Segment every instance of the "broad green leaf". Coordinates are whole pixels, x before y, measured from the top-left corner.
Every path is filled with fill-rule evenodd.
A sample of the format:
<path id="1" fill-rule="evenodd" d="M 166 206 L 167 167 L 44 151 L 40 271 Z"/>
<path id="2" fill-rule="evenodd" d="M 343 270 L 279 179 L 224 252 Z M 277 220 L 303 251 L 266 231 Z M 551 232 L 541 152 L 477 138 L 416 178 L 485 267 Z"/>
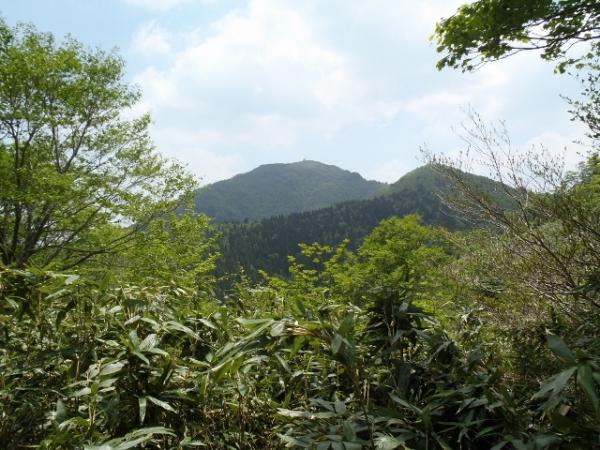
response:
<path id="1" fill-rule="evenodd" d="M 207 445 L 201 441 L 197 440 L 192 440 L 192 438 L 190 437 L 186 437 L 180 442 L 180 446 L 184 448 L 189 447 L 204 447 Z"/>
<path id="2" fill-rule="evenodd" d="M 142 437 L 131 439 L 127 439 L 123 442 L 114 447 L 113 446 L 114 450 L 127 450 L 133 448 L 138 447 L 138 445 L 143 443 L 151 438 L 151 436 L 144 436 L 146 437 Z"/>
<path id="3" fill-rule="evenodd" d="M 286 447 L 292 447 L 294 446 L 304 448 L 308 448 L 312 445 L 311 444 L 300 440 L 295 438 L 291 436 L 281 434 L 277 434 L 277 435 L 286 445 Z"/>
<path id="4" fill-rule="evenodd" d="M 206 319 L 201 318 L 197 320 L 203 324 L 207 327 L 216 330 L 217 328 L 212 322 Z"/>
<path id="5" fill-rule="evenodd" d="M 281 354 L 276 353 L 275 356 L 278 361 L 282 367 L 283 367 L 286 372 L 291 373 L 291 370 L 287 362 L 284 358 L 279 355 Z"/>
<path id="6" fill-rule="evenodd" d="M 144 423 L 147 407 L 147 398 L 145 397 L 139 397 L 138 400 L 139 410 L 139 414 L 140 424 Z"/>
<path id="7" fill-rule="evenodd" d="M 547 334 L 547 341 L 550 349 L 558 356 L 562 359 L 569 364 L 574 364 L 576 363 L 574 355 L 572 353 L 561 338 L 557 335 L 553 334 Z"/>
<path id="8" fill-rule="evenodd" d="M 532 399 L 542 398 L 552 391 L 552 395 L 556 395 L 557 393 L 561 392 L 577 369 L 577 367 L 572 367 L 563 371 L 551 378 L 548 382 L 544 384 L 538 392 L 533 395 Z"/>
<path id="9" fill-rule="evenodd" d="M 178 322 L 172 321 L 167 321 L 164 325 L 167 330 L 172 331 L 178 331 L 182 332 L 191 337 L 195 339 L 198 339 L 198 335 L 193 330 L 186 326 Z"/>
<path id="10" fill-rule="evenodd" d="M 148 365 L 150 365 L 150 362 L 148 358 L 144 355 L 138 351 L 135 351 L 131 353 L 136 356 Z"/>
<path id="11" fill-rule="evenodd" d="M 158 336 L 155 334 L 149 334 L 139 345 L 139 350 L 143 351 L 147 351 L 153 348 L 158 344 L 159 340 Z"/>
<path id="12" fill-rule="evenodd" d="M 592 373 L 592 368 L 587 364 L 580 364 L 577 369 L 577 379 L 578 383 L 583 390 L 590 401 L 596 413 L 600 412 L 599 411 L 599 401 L 594 384 Z"/>
<path id="13" fill-rule="evenodd" d="M 391 393 L 390 397 L 393 401 L 397 403 L 406 408 L 411 410 L 420 416 L 423 415 L 423 410 L 420 409 L 397 396 Z"/>
<path id="14" fill-rule="evenodd" d="M 80 279 L 80 276 L 75 274 L 68 275 L 64 282 L 65 285 L 70 285 L 74 283 Z"/>
<path id="15" fill-rule="evenodd" d="M 62 422 L 67 418 L 68 414 L 67 410 L 63 402 L 59 399 L 57 402 L 54 417 L 54 421 L 55 419 L 58 423 Z"/>
<path id="16" fill-rule="evenodd" d="M 115 450 L 115 447 L 114 447 L 109 444 L 102 444 L 98 446 L 94 445 L 84 445 L 83 449 L 86 450 Z"/>
<path id="17" fill-rule="evenodd" d="M 362 444 L 355 442 L 349 442 L 345 441 L 341 443 L 343 444 L 345 450 L 359 450 L 363 449 L 363 448 Z"/>
<path id="18" fill-rule="evenodd" d="M 280 336 L 285 330 L 285 324 L 283 321 L 279 321 L 274 324 L 271 328 L 270 334 L 274 337 Z"/>
<path id="19" fill-rule="evenodd" d="M 535 449 L 544 450 L 552 445 L 560 443 L 561 439 L 555 435 L 542 434 L 535 436 L 534 441 L 535 445 Z"/>
<path id="20" fill-rule="evenodd" d="M 509 442 L 505 440 L 502 441 L 492 447 L 490 450 L 500 450 L 506 446 Z"/>
<path id="21" fill-rule="evenodd" d="M 75 397 L 80 397 L 85 396 L 91 394 L 92 391 L 91 391 L 90 387 L 86 387 L 78 391 L 77 391 L 72 395 Z"/>
<path id="22" fill-rule="evenodd" d="M 504 438 L 514 446 L 516 450 L 528 450 L 526 444 L 520 439 L 514 438 L 513 436 L 509 435 Z"/>
<path id="23" fill-rule="evenodd" d="M 158 406 L 170 412 L 176 413 L 174 412 L 176 412 L 174 408 L 166 402 L 160 400 L 152 396 L 147 396 L 146 399 Z"/>
<path id="24" fill-rule="evenodd" d="M 110 375 L 119 371 L 124 367 L 125 363 L 120 361 L 118 362 L 109 364 L 102 366 L 102 367 L 99 373 L 100 376 Z"/>
<path id="25" fill-rule="evenodd" d="M 147 436 L 157 434 L 175 436 L 177 435 L 172 430 L 164 427 L 157 426 L 155 427 L 148 427 L 135 430 L 127 434 L 127 437 L 131 438 L 132 437 Z"/>
<path id="26" fill-rule="evenodd" d="M 331 341 L 331 346 L 333 354 L 337 354 L 339 351 L 341 347 L 343 341 L 341 336 L 340 335 L 336 333 L 333 337 Z"/>
<path id="27" fill-rule="evenodd" d="M 399 448 L 405 450 L 409 450 L 409 448 L 405 446 L 405 440 L 403 439 L 388 435 L 384 436 L 380 436 L 375 439 L 376 449 L 379 450 L 394 450 Z"/>
<path id="28" fill-rule="evenodd" d="M 129 325 L 134 323 L 140 320 L 141 318 L 141 316 L 140 315 L 136 315 L 132 317 L 123 323 L 125 324 L 123 325 Z M 137 338 L 137 334 L 136 332 L 136 336 Z"/>
<path id="29" fill-rule="evenodd" d="M 261 325 L 265 324 L 266 323 L 272 323 L 274 319 L 251 319 L 237 318 L 236 321 L 242 325 L 246 326 Z"/>
<path id="30" fill-rule="evenodd" d="M 134 330 L 130 331 L 129 336 L 130 341 L 133 346 L 134 350 L 139 351 L 139 338 L 137 334 L 137 332 L 134 328 Z"/>

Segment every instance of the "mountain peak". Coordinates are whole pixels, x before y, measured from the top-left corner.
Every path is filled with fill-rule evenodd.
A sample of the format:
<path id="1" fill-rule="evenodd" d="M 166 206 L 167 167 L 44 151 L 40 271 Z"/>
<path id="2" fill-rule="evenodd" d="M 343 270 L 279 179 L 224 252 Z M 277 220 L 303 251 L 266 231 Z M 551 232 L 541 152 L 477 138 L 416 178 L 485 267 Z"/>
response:
<path id="1" fill-rule="evenodd" d="M 196 211 L 211 216 L 217 221 L 231 221 L 254 220 L 270 216 L 301 212 L 317 209 L 345 201 L 371 198 L 383 192 L 387 185 L 376 181 L 368 181 L 357 173 L 348 171 L 335 166 L 311 160 L 303 160 L 290 163 L 278 163 L 261 165 L 249 172 L 237 175 L 230 179 L 215 183 L 199 190 L 196 196 Z"/>

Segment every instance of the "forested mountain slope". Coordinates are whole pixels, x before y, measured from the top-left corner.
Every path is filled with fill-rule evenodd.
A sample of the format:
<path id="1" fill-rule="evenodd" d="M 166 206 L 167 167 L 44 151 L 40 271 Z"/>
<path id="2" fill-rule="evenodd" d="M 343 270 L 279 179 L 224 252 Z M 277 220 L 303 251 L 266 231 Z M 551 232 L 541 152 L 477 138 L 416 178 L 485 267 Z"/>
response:
<path id="1" fill-rule="evenodd" d="M 218 222 L 254 220 L 272 216 L 313 210 L 350 200 L 359 200 L 371 198 L 383 192 L 388 186 L 382 182 L 364 180 L 359 174 L 315 161 L 304 160 L 299 162 L 284 164 L 273 164 L 263 165 L 247 173 L 241 174 L 229 179 L 212 184 L 198 191 L 195 200 L 195 210 L 211 217 Z"/>
<path id="2" fill-rule="evenodd" d="M 355 247 L 374 229 L 381 220 L 394 216 L 403 216 L 409 214 L 419 214 L 426 224 L 443 226 L 452 230 L 471 228 L 471 223 L 444 204 L 439 195 L 450 194 L 451 187 L 448 180 L 430 166 L 423 166 L 405 175 L 386 189 L 384 194 L 371 199 L 345 202 L 317 210 L 267 218 L 256 222 L 224 224 L 221 245 L 222 258 L 220 264 L 220 273 L 231 273 L 241 266 L 252 278 L 256 278 L 259 270 L 285 275 L 288 267 L 287 256 L 299 254 L 299 244 L 317 242 L 329 245 L 337 245 L 347 238 L 351 240 L 351 246 Z M 499 184 L 487 178 L 468 174 L 468 180 L 484 191 L 504 202 L 501 188 Z"/>

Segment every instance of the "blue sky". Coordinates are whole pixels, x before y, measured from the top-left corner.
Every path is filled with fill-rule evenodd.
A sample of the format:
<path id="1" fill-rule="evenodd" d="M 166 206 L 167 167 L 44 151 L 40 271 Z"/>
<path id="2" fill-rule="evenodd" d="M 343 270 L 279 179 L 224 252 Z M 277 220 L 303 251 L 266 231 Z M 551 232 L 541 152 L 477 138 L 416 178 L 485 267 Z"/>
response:
<path id="1" fill-rule="evenodd" d="M 449 0 L 111 0 L 0 0 L 0 12 L 11 25 L 23 20 L 60 37 L 68 33 L 89 46 L 110 49 L 116 47 L 127 62 L 127 79 L 141 87 L 144 97 L 132 114 L 150 111 L 153 117 L 152 134 L 157 147 L 165 156 L 177 158 L 205 183 L 227 178 L 266 163 L 314 159 L 358 172 L 368 178 L 391 182 L 422 163 L 419 147 L 425 145 L 434 152 L 457 154 L 464 144 L 454 131 L 467 119 L 462 110 L 473 107 L 487 122 L 504 121 L 515 146 L 525 150 L 541 143 L 557 153 L 564 152 L 569 165 L 574 164 L 581 149 L 571 142 L 582 137 L 582 127 L 570 121 L 567 105 L 559 94 L 575 96 L 579 87 L 574 79 L 553 74 L 553 67 L 531 52 L 485 66 L 474 74 L 435 70 L 436 49 L 428 39 L 438 19 L 452 14 L 463 1 Z"/>

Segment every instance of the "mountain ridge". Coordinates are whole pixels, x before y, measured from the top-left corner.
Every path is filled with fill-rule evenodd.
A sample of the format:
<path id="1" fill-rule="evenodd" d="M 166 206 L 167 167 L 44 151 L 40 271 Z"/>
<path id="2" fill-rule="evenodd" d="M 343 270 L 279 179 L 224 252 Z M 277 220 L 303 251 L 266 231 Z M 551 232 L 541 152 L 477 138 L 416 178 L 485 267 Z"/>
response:
<path id="1" fill-rule="evenodd" d="M 230 222 L 262 219 L 267 217 L 315 210 L 346 201 L 372 198 L 383 193 L 390 185 L 363 178 L 360 174 L 312 160 L 304 160 L 291 163 L 276 163 L 262 165 L 248 172 L 236 175 L 232 178 L 214 183 L 198 190 L 195 199 L 195 212 L 206 214 L 217 222 Z"/>
<path id="2" fill-rule="evenodd" d="M 383 220 L 394 216 L 401 217 L 408 214 L 418 214 L 426 225 L 442 226 L 451 230 L 464 230 L 472 228 L 476 222 L 452 209 L 440 197 L 452 193 L 452 187 L 448 179 L 431 165 L 424 165 L 406 174 L 396 182 L 388 186 L 382 194 L 369 199 L 347 201 L 316 210 L 269 217 L 251 223 L 231 223 L 222 225 L 221 251 L 223 255 L 218 267 L 221 274 L 233 273 L 240 267 L 254 280 L 260 279 L 259 270 L 286 276 L 288 265 L 288 255 L 299 256 L 299 243 L 318 243 L 334 246 L 349 238 L 351 247 L 355 247 Z M 488 178 L 465 173 L 465 177 L 493 198 L 503 201 L 501 184 Z"/>

